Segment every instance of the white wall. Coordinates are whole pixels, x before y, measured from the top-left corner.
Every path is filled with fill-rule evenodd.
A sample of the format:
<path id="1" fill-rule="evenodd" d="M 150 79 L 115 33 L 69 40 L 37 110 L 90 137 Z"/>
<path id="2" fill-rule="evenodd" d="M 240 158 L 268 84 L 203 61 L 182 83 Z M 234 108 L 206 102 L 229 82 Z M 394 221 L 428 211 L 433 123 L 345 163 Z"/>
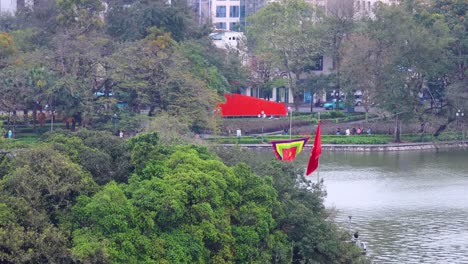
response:
<path id="1" fill-rule="evenodd" d="M 230 23 L 233 22 L 237 24 L 239 24 L 240 20 L 240 16 L 236 17 L 231 17 L 230 12 L 230 7 L 232 6 L 236 6 L 240 7 L 240 1 L 238 0 L 212 0 L 211 3 L 211 17 L 213 24 L 217 23 L 222 22 L 226 23 L 226 30 L 234 30 L 230 28 Z M 216 12 L 217 6 L 225 6 L 226 8 L 226 17 L 216 17 Z"/>
<path id="2" fill-rule="evenodd" d="M 0 13 L 8 13 L 13 14 L 16 12 L 17 8 L 17 0 L 0 0 Z"/>

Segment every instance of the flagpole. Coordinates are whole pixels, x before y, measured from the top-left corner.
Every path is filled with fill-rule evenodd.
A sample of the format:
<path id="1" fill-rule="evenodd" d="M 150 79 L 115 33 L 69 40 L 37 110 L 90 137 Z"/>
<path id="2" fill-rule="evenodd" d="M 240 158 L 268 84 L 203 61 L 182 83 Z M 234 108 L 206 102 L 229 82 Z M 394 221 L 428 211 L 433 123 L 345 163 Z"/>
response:
<path id="1" fill-rule="evenodd" d="M 320 178 L 319 174 L 320 170 L 320 162 L 318 163 L 317 174 L 317 185 L 319 184 Z M 320 122 L 320 112 L 318 112 L 318 125 Z M 318 162 L 320 159 L 320 155 L 318 158 Z"/>
<path id="2" fill-rule="evenodd" d="M 290 113 L 289 117 L 290 116 L 289 120 L 290 118 L 289 122 L 290 121 L 289 127 L 290 141 L 292 138 L 292 108 L 290 107 L 288 107 L 288 109 Z"/>

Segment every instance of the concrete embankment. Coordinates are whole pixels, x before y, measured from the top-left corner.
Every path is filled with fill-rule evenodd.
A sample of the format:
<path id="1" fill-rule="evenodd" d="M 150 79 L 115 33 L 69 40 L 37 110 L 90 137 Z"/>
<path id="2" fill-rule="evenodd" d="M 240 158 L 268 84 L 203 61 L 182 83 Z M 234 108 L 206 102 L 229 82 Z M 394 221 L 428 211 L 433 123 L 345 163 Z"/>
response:
<path id="1" fill-rule="evenodd" d="M 468 150 L 468 140 L 463 141 L 458 141 L 436 142 L 412 143 L 403 143 L 395 144 L 397 143 L 387 144 L 322 144 L 322 149 L 326 151 L 343 151 L 368 152 L 381 151 L 379 152 L 388 151 L 401 151 L 424 150 L 428 150 L 449 149 L 451 148 L 464 149 Z M 265 144 L 222 144 L 222 146 L 229 147 L 234 147 L 238 146 L 242 148 L 246 148 L 258 150 L 271 150 L 271 144 L 263 143 Z M 310 149 L 313 144 L 308 144 L 304 149 Z"/>

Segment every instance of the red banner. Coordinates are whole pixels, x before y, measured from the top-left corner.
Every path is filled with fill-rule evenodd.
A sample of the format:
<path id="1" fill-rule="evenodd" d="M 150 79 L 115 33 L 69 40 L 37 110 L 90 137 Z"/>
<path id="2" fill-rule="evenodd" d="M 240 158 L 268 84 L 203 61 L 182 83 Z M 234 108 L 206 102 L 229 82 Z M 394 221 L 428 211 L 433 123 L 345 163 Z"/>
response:
<path id="1" fill-rule="evenodd" d="M 253 116 L 257 116 L 263 113 L 267 116 L 287 116 L 287 109 L 285 103 L 281 103 L 273 102 L 267 100 L 244 95 L 238 94 L 225 94 L 226 102 L 218 105 L 221 110 L 222 117 L 230 117 Z"/>

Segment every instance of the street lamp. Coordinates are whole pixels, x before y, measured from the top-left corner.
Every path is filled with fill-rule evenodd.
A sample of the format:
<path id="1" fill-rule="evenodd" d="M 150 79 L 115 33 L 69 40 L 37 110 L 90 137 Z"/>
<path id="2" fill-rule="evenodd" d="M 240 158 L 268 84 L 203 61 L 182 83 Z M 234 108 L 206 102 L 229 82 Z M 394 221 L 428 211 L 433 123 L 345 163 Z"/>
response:
<path id="1" fill-rule="evenodd" d="M 459 124 L 459 118 L 462 118 L 463 120 L 464 115 L 464 111 L 460 110 L 459 108 L 457 112 L 456 111 L 457 127 Z M 465 140 L 464 128 L 464 124 L 462 120 L 462 125 L 461 127 L 463 140 Z"/>
<path id="2" fill-rule="evenodd" d="M 116 113 L 115 112 L 111 118 L 111 122 L 113 123 L 114 133 L 117 133 L 116 126 L 119 120 L 117 119 L 119 119 Z"/>
<path id="3" fill-rule="evenodd" d="M 261 122 L 261 141 L 263 144 L 264 140 L 264 127 L 263 120 Z M 265 112 L 263 111 L 262 110 L 260 114 L 258 114 L 258 118 L 262 118 L 264 119 L 266 116 Z"/>
<path id="4" fill-rule="evenodd" d="M 50 130 L 53 131 L 54 123 L 54 110 L 52 104 L 49 106 L 50 105 L 45 105 L 45 109 L 48 110 L 50 110 L 51 116 L 51 123 Z"/>
<path id="5" fill-rule="evenodd" d="M 290 141 L 292 138 L 292 117 L 293 111 L 291 107 L 288 107 L 289 118 L 290 122 L 289 127 Z"/>

